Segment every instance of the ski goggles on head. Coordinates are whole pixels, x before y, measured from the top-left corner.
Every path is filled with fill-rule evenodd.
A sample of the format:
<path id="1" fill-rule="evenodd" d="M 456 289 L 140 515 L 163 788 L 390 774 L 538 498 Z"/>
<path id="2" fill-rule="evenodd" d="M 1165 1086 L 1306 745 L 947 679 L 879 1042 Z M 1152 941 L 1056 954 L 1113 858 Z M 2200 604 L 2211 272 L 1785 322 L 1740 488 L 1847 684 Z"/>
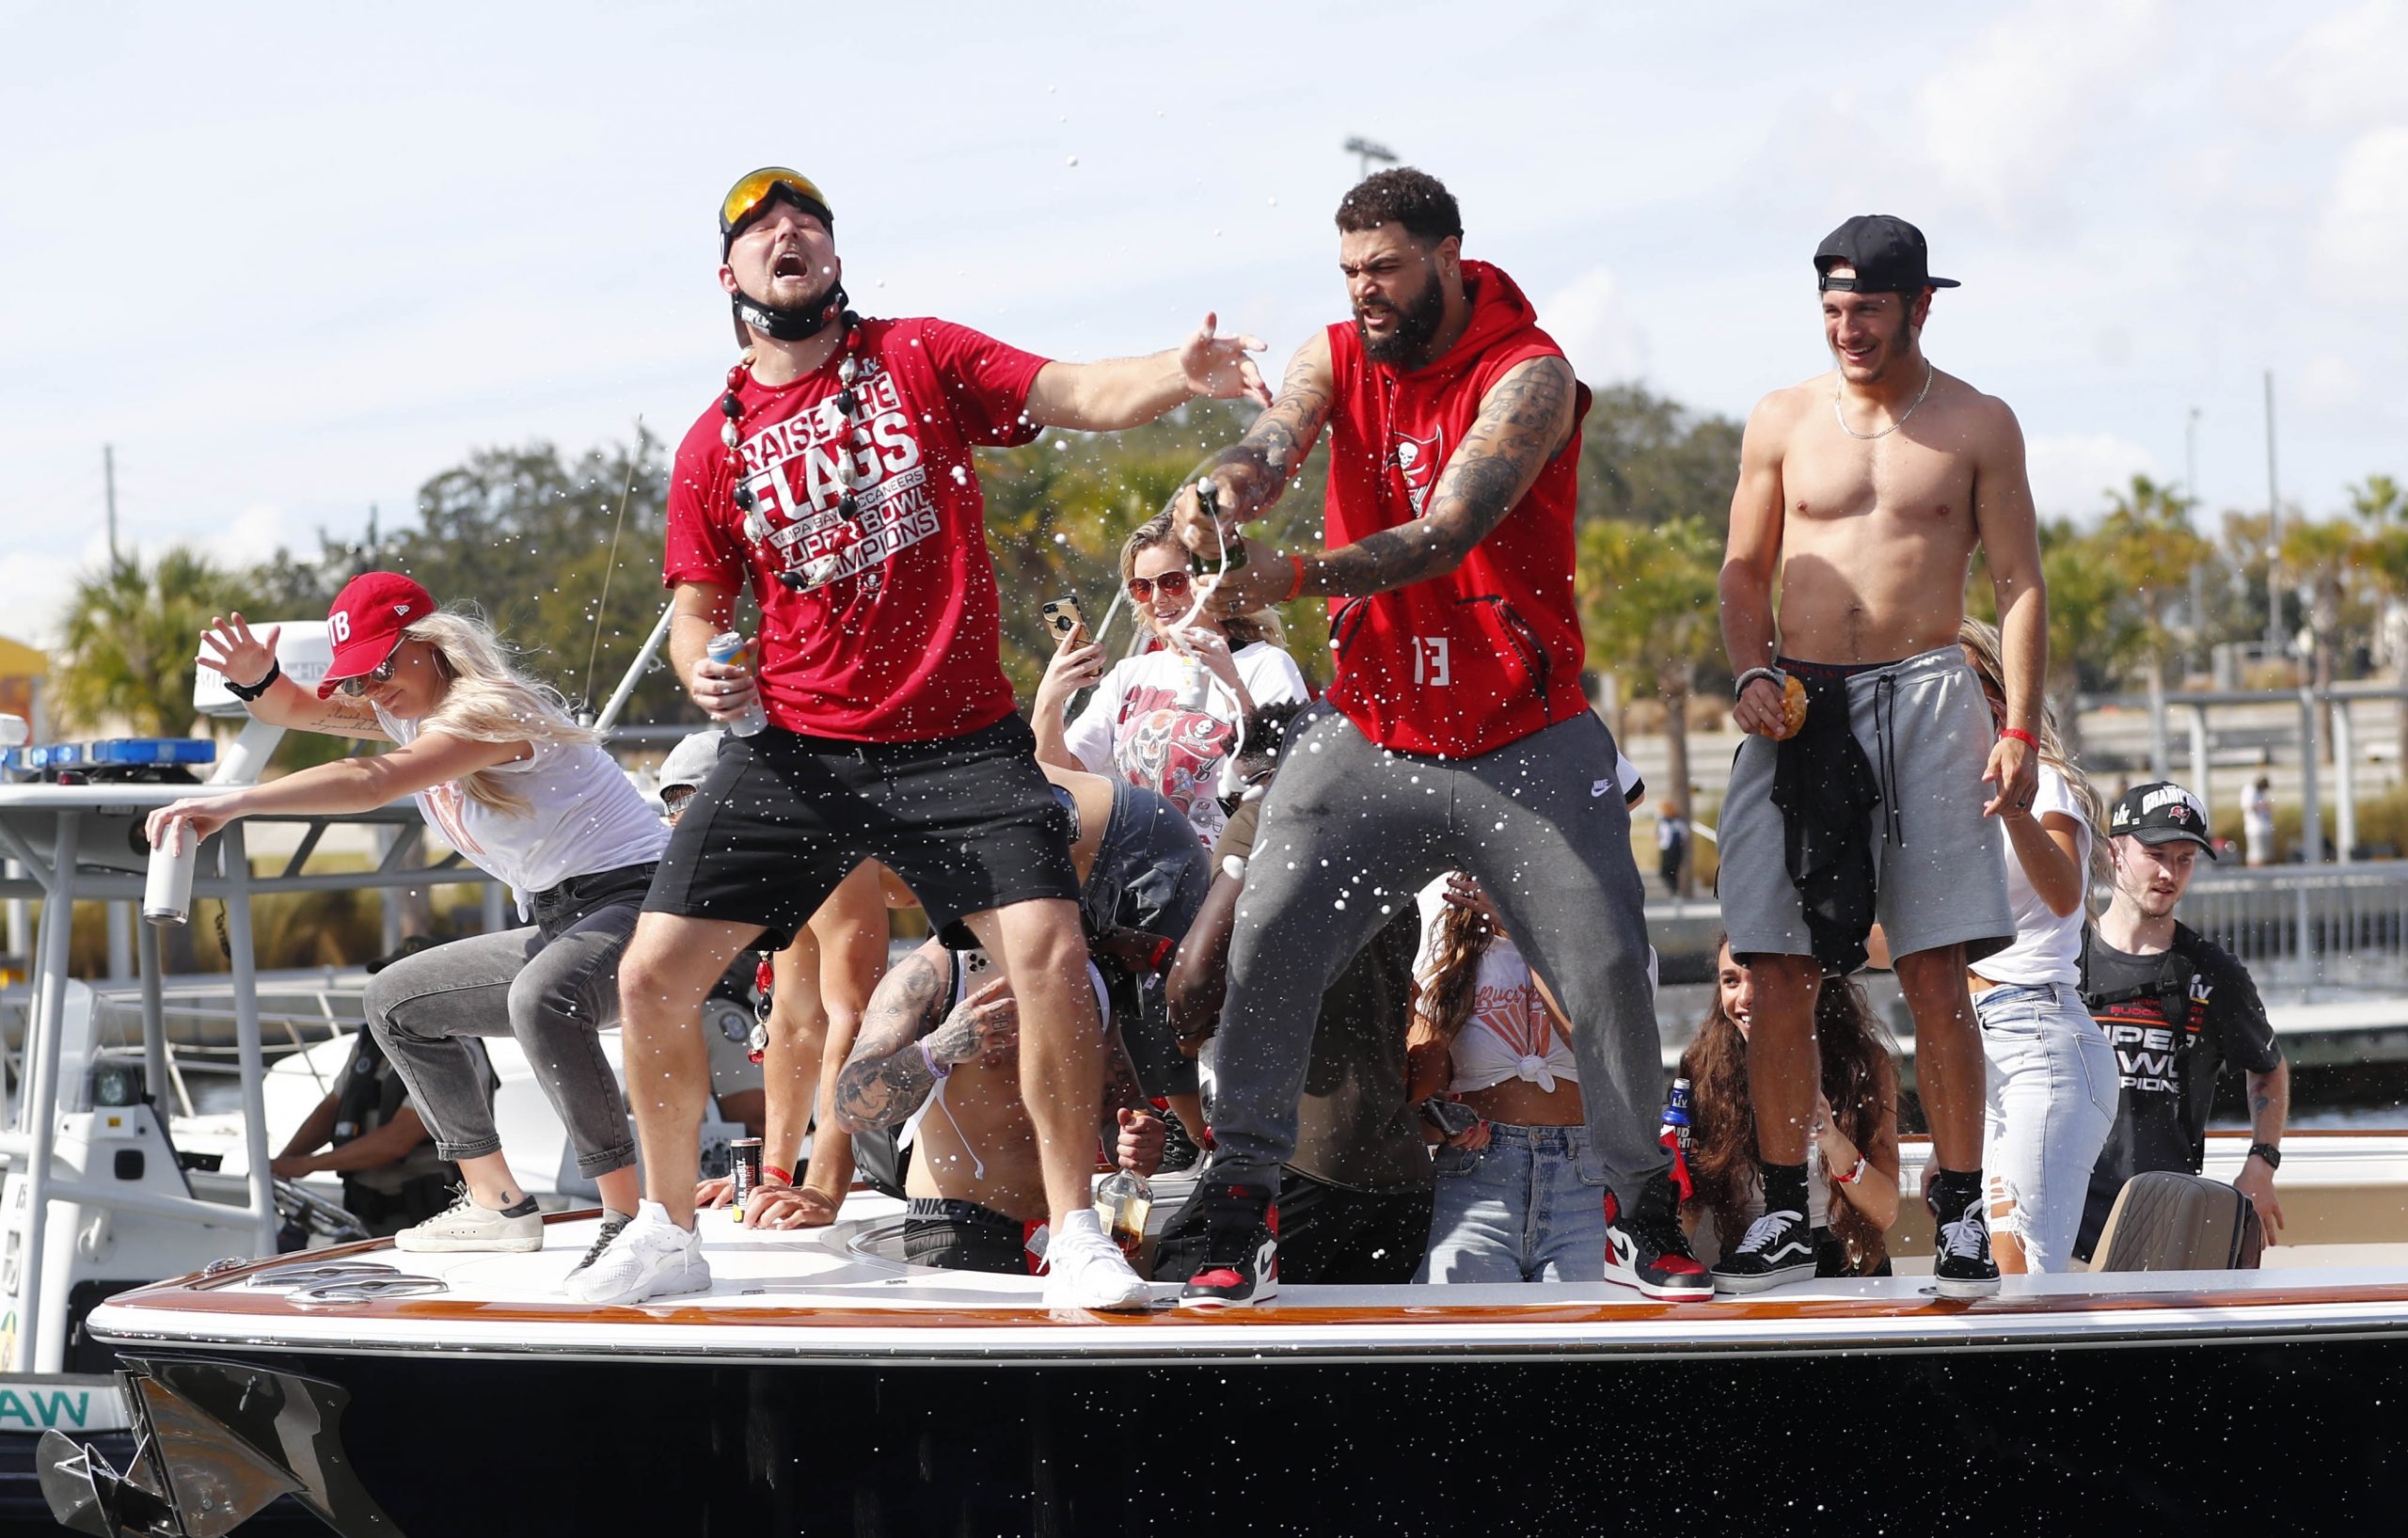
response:
<path id="1" fill-rule="evenodd" d="M 730 246 L 737 230 L 768 202 L 779 195 L 788 197 L 832 228 L 832 215 L 827 198 L 815 182 L 800 173 L 786 167 L 771 166 L 755 170 L 739 179 L 725 194 L 718 218 L 723 251 Z"/>

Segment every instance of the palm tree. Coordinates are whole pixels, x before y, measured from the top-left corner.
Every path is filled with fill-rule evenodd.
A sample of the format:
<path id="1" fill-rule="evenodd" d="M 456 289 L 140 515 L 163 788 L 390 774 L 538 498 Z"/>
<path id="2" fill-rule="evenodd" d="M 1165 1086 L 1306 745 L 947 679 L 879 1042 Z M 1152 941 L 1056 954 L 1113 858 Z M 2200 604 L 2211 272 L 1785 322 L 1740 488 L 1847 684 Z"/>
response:
<path id="1" fill-rule="evenodd" d="M 212 617 L 240 603 L 239 582 L 197 552 L 178 545 L 147 565 L 138 554 L 114 559 L 105 568 L 78 579 L 64 625 L 65 658 L 57 682 L 57 708 L 63 725 L 96 731 L 114 720 L 137 736 L 176 737 L 186 735 L 197 718 L 192 703 L 198 636 Z"/>
<path id="2" fill-rule="evenodd" d="M 1653 679 L 1666 710 L 1669 795 L 1685 819 L 1692 814 L 1686 726 L 1699 660 L 1719 657 L 1718 584 L 1723 541 L 1702 516 L 1671 517 L 1652 528 L 1619 518 L 1592 519 L 1578 530 L 1579 609 L 1592 668 L 1632 673 Z M 1680 891 L 1687 896 L 1691 878 L 1684 869 Z"/>

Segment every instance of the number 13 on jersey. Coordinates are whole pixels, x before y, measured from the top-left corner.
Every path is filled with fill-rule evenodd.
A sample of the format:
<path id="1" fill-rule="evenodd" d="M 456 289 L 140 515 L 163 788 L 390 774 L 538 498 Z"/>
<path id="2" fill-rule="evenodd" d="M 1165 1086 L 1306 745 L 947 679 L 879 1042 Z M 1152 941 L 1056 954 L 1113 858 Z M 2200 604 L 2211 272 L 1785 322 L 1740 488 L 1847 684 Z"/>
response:
<path id="1" fill-rule="evenodd" d="M 1416 684 L 1444 687 L 1451 684 L 1450 655 L 1450 639 L 1444 637 L 1417 636 L 1411 638 L 1414 660 L 1414 680 Z"/>

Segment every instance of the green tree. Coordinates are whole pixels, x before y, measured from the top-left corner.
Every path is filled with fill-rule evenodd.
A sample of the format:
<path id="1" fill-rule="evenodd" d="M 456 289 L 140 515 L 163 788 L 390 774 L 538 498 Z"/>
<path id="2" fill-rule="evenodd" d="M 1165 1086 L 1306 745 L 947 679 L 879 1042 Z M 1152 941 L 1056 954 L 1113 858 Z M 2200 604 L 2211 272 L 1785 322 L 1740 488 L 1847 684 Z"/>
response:
<path id="1" fill-rule="evenodd" d="M 1741 423 L 1717 415 L 1699 415 L 1638 385 L 1617 385 L 1596 391 L 1582 428 L 1579 511 L 1580 521 L 1607 518 L 1653 526 L 1686 517 L 1699 519 L 1719 538 L 1727 531 L 1729 511 L 1738 474 Z"/>
<path id="2" fill-rule="evenodd" d="M 1722 535 L 1701 515 L 1674 516 L 1652 527 L 1618 518 L 1592 519 L 1577 531 L 1579 610 L 1592 667 L 1644 679 L 1655 688 L 1665 706 L 1669 795 L 1685 818 L 1690 814 L 1687 714 L 1703 658 L 1720 659 L 1718 583 L 1724 544 Z M 1689 890 L 1685 871 L 1681 890 Z"/>
<path id="3" fill-rule="evenodd" d="M 198 552 L 177 545 L 147 563 L 138 555 L 123 557 L 78 580 L 69 602 L 55 703 L 62 726 L 96 732 L 117 721 L 137 736 L 178 737 L 187 735 L 198 717 L 192 706 L 199 635 L 214 614 L 224 613 L 241 599 L 241 585 Z"/>

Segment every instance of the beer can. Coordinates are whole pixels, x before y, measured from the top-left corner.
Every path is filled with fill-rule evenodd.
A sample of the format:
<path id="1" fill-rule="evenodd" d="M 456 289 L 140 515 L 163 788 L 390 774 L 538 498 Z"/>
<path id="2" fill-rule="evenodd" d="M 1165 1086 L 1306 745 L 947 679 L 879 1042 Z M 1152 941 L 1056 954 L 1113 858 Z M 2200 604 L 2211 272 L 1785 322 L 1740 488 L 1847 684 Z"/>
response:
<path id="1" fill-rule="evenodd" d="M 740 1222 L 749 1197 L 760 1189 L 763 1176 L 764 1142 L 759 1137 L 745 1137 L 730 1140 L 731 1207 Z"/>
<path id="2" fill-rule="evenodd" d="M 168 842 L 150 850 L 141 916 L 154 927 L 187 924 L 199 840 L 187 825 L 181 821 L 170 824 Z"/>

